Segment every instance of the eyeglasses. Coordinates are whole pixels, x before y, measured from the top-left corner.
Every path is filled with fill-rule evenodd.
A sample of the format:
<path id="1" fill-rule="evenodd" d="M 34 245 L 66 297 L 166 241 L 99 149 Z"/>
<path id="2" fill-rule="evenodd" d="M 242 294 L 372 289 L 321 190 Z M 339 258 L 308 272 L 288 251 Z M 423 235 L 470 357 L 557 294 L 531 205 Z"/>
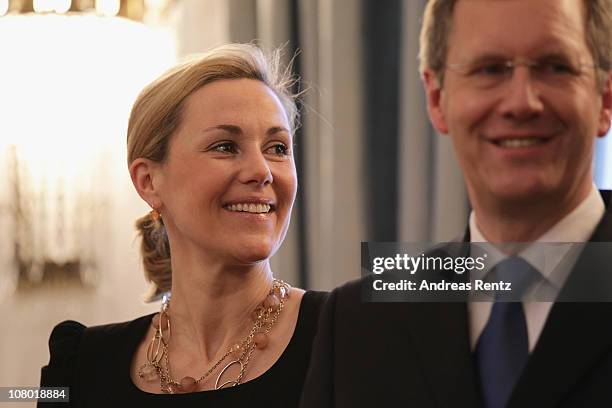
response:
<path id="1" fill-rule="evenodd" d="M 579 78 L 587 73 L 590 68 L 592 70 L 598 67 L 591 64 L 574 64 L 563 59 L 557 58 L 544 58 L 537 60 L 528 60 L 524 59 L 518 60 L 489 59 L 463 64 L 451 64 L 445 65 L 445 69 L 458 73 L 466 80 L 468 84 L 478 89 L 486 89 L 495 88 L 507 82 L 512 76 L 516 67 L 524 66 L 529 69 L 531 79 L 537 82 L 555 87 L 562 87 L 567 86 L 575 81 Z"/>

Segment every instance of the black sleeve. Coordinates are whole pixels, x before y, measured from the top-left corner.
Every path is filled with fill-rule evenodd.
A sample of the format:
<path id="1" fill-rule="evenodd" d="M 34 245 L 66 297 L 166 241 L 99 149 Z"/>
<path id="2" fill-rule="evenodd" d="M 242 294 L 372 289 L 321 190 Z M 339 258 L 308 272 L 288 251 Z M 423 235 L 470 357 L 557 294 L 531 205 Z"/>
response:
<path id="1" fill-rule="evenodd" d="M 42 367 L 41 374 L 41 387 L 70 387 L 75 371 L 79 346 L 86 327 L 80 323 L 73 321 L 65 321 L 55 326 L 49 339 L 50 360 L 47 366 Z M 71 405 L 64 403 L 44 403 L 40 402 L 36 405 L 41 408 L 46 408 L 56 406 L 67 408 Z"/>
<path id="2" fill-rule="evenodd" d="M 312 350 L 310 363 L 303 390 L 301 399 L 300 408 L 331 408 L 334 403 L 333 393 L 334 391 L 333 381 L 334 371 L 334 335 L 335 307 L 337 294 L 337 290 L 333 290 L 321 308 L 318 326 L 318 331 L 315 337 Z"/>

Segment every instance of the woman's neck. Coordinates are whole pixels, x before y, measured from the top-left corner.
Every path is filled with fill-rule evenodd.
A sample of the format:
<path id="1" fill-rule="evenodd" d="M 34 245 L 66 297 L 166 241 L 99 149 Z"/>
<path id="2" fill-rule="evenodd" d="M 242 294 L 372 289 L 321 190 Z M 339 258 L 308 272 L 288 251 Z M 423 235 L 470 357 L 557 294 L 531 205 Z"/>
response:
<path id="1" fill-rule="evenodd" d="M 212 363 L 217 360 L 234 344 L 247 335 L 253 323 L 251 316 L 255 308 L 264 300 L 272 285 L 273 278 L 268 261 L 247 266 L 209 265 L 204 267 L 205 263 L 182 263 L 173 261 L 173 278 L 172 295 L 169 313 L 171 321 L 171 333 L 170 352 L 179 350 L 204 362 Z"/>

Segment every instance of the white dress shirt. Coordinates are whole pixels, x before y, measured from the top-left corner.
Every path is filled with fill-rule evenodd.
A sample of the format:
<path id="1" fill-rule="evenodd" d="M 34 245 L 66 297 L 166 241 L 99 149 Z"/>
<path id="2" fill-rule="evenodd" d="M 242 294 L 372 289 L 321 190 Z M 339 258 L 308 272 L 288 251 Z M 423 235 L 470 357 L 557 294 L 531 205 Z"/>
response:
<path id="1" fill-rule="evenodd" d="M 543 243 L 576 242 L 584 242 L 588 241 L 605 212 L 605 204 L 594 184 L 589 195 L 571 212 L 535 241 Z M 548 283 L 557 289 L 561 288 L 567 275 L 556 276 L 550 275 L 570 248 L 565 245 L 545 259 L 540 252 L 530 246 L 518 254 L 539 271 Z M 541 302 L 529 301 L 523 303 L 527 325 L 529 352 L 533 350 L 541 333 L 553 302 Z M 468 306 L 470 330 L 470 338 L 472 350 L 475 349 L 478 339 L 488 321 L 492 306 L 492 302 L 469 302 Z M 471 242 L 488 242 L 478 228 L 476 214 L 472 211 L 469 221 L 470 234 Z M 506 256 L 500 252 L 492 255 L 500 260 Z"/>

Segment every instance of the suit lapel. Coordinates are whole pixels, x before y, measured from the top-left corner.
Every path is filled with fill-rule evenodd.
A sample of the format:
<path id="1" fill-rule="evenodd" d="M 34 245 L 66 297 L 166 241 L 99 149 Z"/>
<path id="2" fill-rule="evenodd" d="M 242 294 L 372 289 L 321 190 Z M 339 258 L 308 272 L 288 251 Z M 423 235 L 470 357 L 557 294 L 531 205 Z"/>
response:
<path id="1" fill-rule="evenodd" d="M 477 407 L 481 405 L 469 339 L 469 328 L 467 302 L 429 302 L 415 303 L 411 305 L 417 312 L 412 315 L 411 334 L 414 339 L 421 358 L 420 364 L 424 371 L 433 392 L 434 397 L 439 407 Z M 469 254 L 469 247 L 458 242 L 446 247 L 444 254 L 452 256 L 465 256 Z M 469 235 L 465 235 L 463 242 L 469 242 Z M 454 279 L 450 275 L 447 279 Z"/>
<path id="2" fill-rule="evenodd" d="M 612 302 L 586 302 L 580 303 L 558 302 L 553 305 L 537 344 L 510 401 L 509 407 L 536 406 L 540 408 L 556 406 L 564 396 L 612 346 Z M 560 295 L 563 298 L 578 287 L 580 291 L 588 290 L 587 283 L 595 292 L 610 286 L 610 279 L 600 268 L 612 265 L 612 254 L 603 254 L 600 250 L 598 254 L 583 253 L 578 260 L 574 269 Z M 612 241 L 612 213 L 607 212 L 591 238 L 591 242 L 601 242 Z M 598 256 L 597 262 L 593 262 L 593 256 Z M 593 263 L 597 265 L 598 270 L 592 267 Z"/>
<path id="3" fill-rule="evenodd" d="M 556 406 L 567 392 L 612 345 L 612 303 L 577 303 L 561 302 L 554 304 L 535 348 L 511 399 L 509 407 L 536 406 L 540 408 Z M 414 303 L 419 312 L 414 314 L 411 331 L 421 355 L 421 365 L 430 384 L 437 402 L 442 407 L 479 407 L 481 403 L 476 372 L 469 341 L 469 323 L 466 302 L 450 303 Z M 607 212 L 591 238 L 591 242 L 612 242 L 612 213 Z M 585 280 L 580 274 L 593 270 L 580 266 L 589 264 L 582 255 L 569 279 Z M 469 242 L 469 228 L 464 237 L 464 242 Z M 612 265 L 611 259 L 599 265 Z M 592 275 L 604 278 L 605 273 Z M 591 285 L 599 285 L 591 280 Z"/>
<path id="4" fill-rule="evenodd" d="M 612 345 L 612 303 L 558 303 L 553 306 L 544 329 L 511 399 L 509 407 L 536 406 L 540 408 L 557 406 L 564 396 Z"/>
<path id="5" fill-rule="evenodd" d="M 422 366 L 428 379 L 438 405 L 442 407 L 478 407 L 480 403 L 472 356 L 469 342 L 467 304 L 463 302 L 431 302 L 429 303 L 415 303 L 414 306 L 419 312 L 414 314 L 411 330 L 420 354 Z"/>

